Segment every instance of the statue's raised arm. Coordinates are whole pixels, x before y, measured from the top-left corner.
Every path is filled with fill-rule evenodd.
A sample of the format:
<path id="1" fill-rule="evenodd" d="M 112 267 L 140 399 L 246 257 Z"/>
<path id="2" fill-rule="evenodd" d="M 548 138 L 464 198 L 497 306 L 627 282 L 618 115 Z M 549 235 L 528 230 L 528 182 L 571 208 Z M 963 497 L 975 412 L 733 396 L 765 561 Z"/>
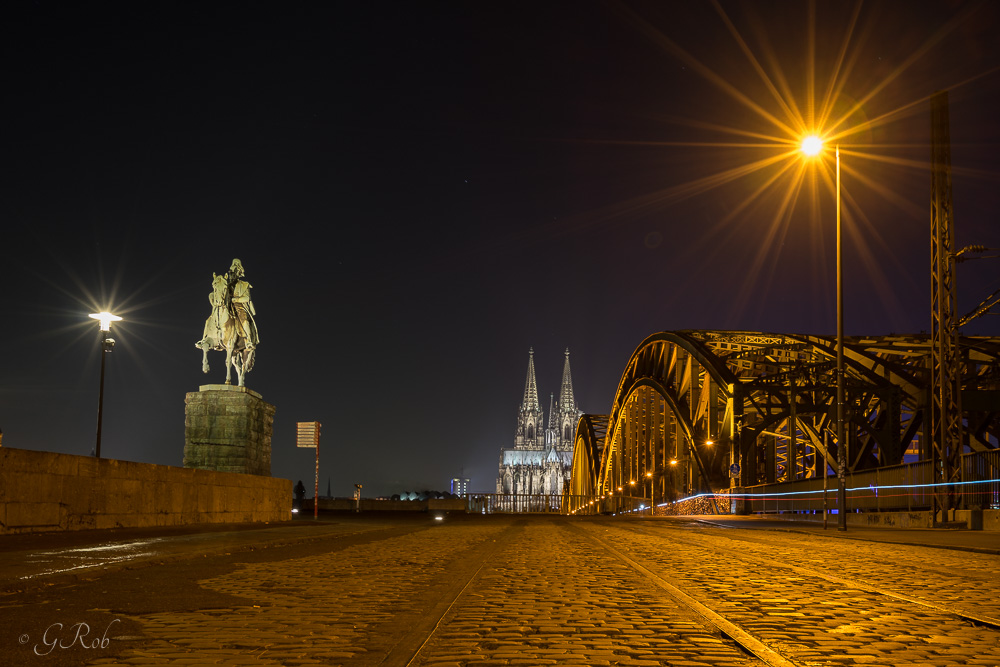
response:
<path id="1" fill-rule="evenodd" d="M 226 365 L 227 371 L 226 384 L 230 384 L 230 365 L 237 370 L 239 386 L 244 386 L 244 376 L 253 366 L 256 348 L 259 343 L 258 330 L 254 319 L 255 311 L 250 295 L 251 285 L 245 279 L 245 273 L 240 259 L 234 259 L 229 271 L 224 275 L 213 274 L 213 288 L 208 298 L 214 310 L 206 322 L 203 337 L 196 345 L 203 353 L 203 372 L 209 372 L 207 356 L 208 350 L 227 351 Z"/>

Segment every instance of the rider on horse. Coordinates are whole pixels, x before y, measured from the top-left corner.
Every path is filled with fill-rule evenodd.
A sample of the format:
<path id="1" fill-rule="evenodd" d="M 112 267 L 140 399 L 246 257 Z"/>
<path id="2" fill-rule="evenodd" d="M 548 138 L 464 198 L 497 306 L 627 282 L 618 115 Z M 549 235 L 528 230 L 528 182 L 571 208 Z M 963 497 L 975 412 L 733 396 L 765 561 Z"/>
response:
<path id="1" fill-rule="evenodd" d="M 213 273 L 213 292 L 208 296 L 214 311 L 206 321 L 203 337 L 196 345 L 203 353 L 202 372 L 209 372 L 207 352 L 211 350 L 226 351 L 227 385 L 230 381 L 230 365 L 237 370 L 240 386 L 244 386 L 244 376 L 254 365 L 255 348 L 259 343 L 258 331 L 254 319 L 255 311 L 250 296 L 251 285 L 244 279 L 245 273 L 240 259 L 234 259 L 229 271 L 224 275 L 220 276 Z"/>
<path id="2" fill-rule="evenodd" d="M 253 350 L 259 343 L 259 335 L 254 319 L 255 311 L 250 296 L 251 285 L 244 280 L 245 272 L 240 259 L 234 259 L 230 268 L 226 275 L 228 287 L 228 308 L 230 313 L 239 324 L 241 334 L 244 338 L 247 350 Z"/>

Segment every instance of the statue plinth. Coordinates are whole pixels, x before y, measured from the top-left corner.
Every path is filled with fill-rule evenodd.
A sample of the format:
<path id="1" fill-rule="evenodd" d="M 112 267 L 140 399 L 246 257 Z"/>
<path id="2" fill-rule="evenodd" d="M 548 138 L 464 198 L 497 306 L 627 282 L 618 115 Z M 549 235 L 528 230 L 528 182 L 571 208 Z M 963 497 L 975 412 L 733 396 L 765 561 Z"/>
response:
<path id="1" fill-rule="evenodd" d="M 274 407 L 262 399 L 261 395 L 245 387 L 220 384 L 200 385 L 199 391 L 186 393 L 184 467 L 269 476 Z"/>

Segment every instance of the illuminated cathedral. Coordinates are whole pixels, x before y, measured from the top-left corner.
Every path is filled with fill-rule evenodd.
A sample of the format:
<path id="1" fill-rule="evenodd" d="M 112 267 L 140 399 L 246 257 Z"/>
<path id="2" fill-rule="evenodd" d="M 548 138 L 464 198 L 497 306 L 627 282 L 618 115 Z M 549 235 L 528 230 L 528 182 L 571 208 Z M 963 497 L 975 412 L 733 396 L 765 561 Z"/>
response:
<path id="1" fill-rule="evenodd" d="M 529 349 L 528 369 L 523 399 L 518 416 L 513 448 L 502 448 L 496 493 L 562 495 L 563 486 L 570 479 L 576 425 L 581 414 L 574 398 L 568 348 L 566 351 L 559 399 L 550 393 L 548 421 L 545 425 L 543 410 L 540 406 L 534 366 L 533 349 Z"/>

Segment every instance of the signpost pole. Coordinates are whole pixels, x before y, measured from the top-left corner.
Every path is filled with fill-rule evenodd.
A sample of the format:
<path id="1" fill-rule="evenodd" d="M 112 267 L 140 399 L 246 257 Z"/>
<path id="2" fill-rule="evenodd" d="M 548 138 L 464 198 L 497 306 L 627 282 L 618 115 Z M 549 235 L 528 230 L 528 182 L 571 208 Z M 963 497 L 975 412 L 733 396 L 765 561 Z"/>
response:
<path id="1" fill-rule="evenodd" d="M 318 422 L 297 422 L 297 447 L 304 448 L 315 448 L 315 476 L 314 499 L 314 519 L 318 519 L 319 491 L 319 441 L 321 424 Z"/>

